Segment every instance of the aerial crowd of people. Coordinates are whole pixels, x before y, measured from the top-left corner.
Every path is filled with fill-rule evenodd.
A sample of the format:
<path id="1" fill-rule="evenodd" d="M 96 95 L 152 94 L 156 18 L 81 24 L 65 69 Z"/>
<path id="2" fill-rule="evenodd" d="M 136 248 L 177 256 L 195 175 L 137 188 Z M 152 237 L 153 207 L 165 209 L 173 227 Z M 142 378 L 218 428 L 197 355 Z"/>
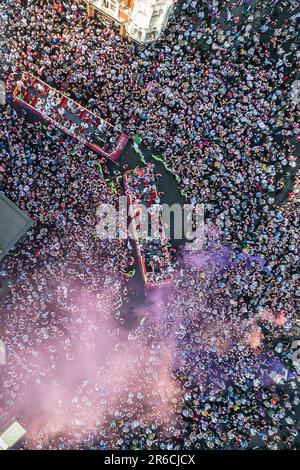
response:
<path id="1" fill-rule="evenodd" d="M 200 251 L 179 250 L 177 276 L 172 286 L 148 293 L 146 300 L 135 301 L 138 272 L 133 269 L 134 245 L 131 240 L 97 238 L 97 208 L 101 203 L 114 204 L 124 191 L 121 179 L 112 187 L 106 162 L 96 154 L 52 125 L 38 120 L 13 104 L 10 91 L 0 107 L 0 189 L 35 221 L 35 225 L 0 264 L 0 276 L 9 290 L 0 303 L 0 337 L 7 347 L 7 363 L 0 368 L 0 427 L 16 414 L 27 429 L 23 449 L 245 449 L 250 448 L 299 449 L 299 355 L 294 347 L 300 336 L 296 308 L 300 296 L 297 237 L 299 229 L 299 174 L 296 148 L 299 138 L 297 79 L 295 72 L 300 61 L 297 46 L 298 3 L 291 1 L 206 1 L 184 0 L 157 41 L 142 48 L 121 38 L 115 28 L 109 28 L 96 18 L 88 18 L 80 2 L 52 0 L 2 0 L 0 10 L 1 80 L 28 71 L 132 136 L 139 135 L 145 145 L 156 151 L 173 173 L 186 200 L 192 204 L 204 203 L 206 242 Z"/>

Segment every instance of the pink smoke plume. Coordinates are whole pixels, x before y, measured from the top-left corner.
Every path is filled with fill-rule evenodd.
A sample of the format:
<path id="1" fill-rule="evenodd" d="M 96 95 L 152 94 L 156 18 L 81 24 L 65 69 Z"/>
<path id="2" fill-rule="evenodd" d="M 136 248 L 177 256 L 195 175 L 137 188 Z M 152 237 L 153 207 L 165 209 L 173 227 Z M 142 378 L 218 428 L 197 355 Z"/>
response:
<path id="1" fill-rule="evenodd" d="M 113 317 L 118 301 L 118 293 L 113 300 L 111 291 L 103 290 L 97 293 L 82 290 L 74 292 L 70 304 L 72 308 L 68 313 L 65 333 L 56 337 L 40 337 L 39 346 L 34 348 L 34 356 L 38 358 L 38 365 L 30 358 L 32 350 L 19 350 L 16 357 L 10 349 L 14 364 L 10 364 L 18 383 L 18 398 L 16 407 L 29 424 L 27 437 L 31 447 L 37 448 L 61 435 L 73 435 L 79 443 L 85 440 L 90 433 L 96 435 L 100 429 L 109 429 L 107 440 L 121 433 L 124 426 L 116 414 L 119 410 L 126 410 L 139 422 L 149 425 L 155 420 L 163 427 L 168 427 L 180 399 L 180 389 L 172 375 L 171 364 L 172 351 L 169 344 L 147 345 L 137 337 L 133 340 L 126 330 L 119 329 Z M 58 303 L 62 305 L 69 302 L 69 295 L 73 282 L 63 279 L 63 286 L 59 283 L 55 288 L 58 292 Z M 118 422 L 114 429 L 109 426 L 112 421 Z M 28 318 L 34 315 L 27 311 Z M 21 360 L 16 362 L 17 355 Z"/>
<path id="2" fill-rule="evenodd" d="M 280 326 L 284 326 L 285 322 L 286 322 L 286 318 L 284 314 L 285 313 L 282 313 L 275 315 L 272 311 L 271 309 L 265 308 L 258 314 L 258 318 L 259 318 L 264 321 L 267 321 L 275 325 Z"/>
<path id="3" fill-rule="evenodd" d="M 182 275 L 173 287 L 151 291 L 145 303 L 135 310 L 139 323 L 134 330 L 127 330 L 116 321 L 122 304 L 121 280 L 116 274 L 112 275 L 108 286 L 96 288 L 89 285 L 79 288 L 73 279 L 63 274 L 54 280 L 52 288 L 56 296 L 56 304 L 50 312 L 46 304 L 39 307 L 41 311 L 37 312 L 33 300 L 29 305 L 20 303 L 15 312 L 7 314 L 7 330 L 25 331 L 15 341 L 8 344 L 9 363 L 4 375 L 4 400 L 15 402 L 20 413 L 29 424 L 28 437 L 31 448 L 42 448 L 61 435 L 71 435 L 73 441 L 92 446 L 91 436 L 101 435 L 112 447 L 120 444 L 126 433 L 149 426 L 155 422 L 163 431 L 173 427 L 183 402 L 184 389 L 196 384 L 202 390 L 209 389 L 224 390 L 227 379 L 234 379 L 241 357 L 241 351 L 247 350 L 255 352 L 262 346 L 263 336 L 257 322 L 262 319 L 280 325 L 284 325 L 284 315 L 275 316 L 267 310 L 247 320 L 239 315 L 238 302 L 215 283 L 216 274 L 215 265 L 226 267 L 226 262 L 219 258 L 217 264 L 213 252 L 209 254 L 202 252 L 190 255 L 187 264 L 182 270 Z M 22 316 L 22 326 L 18 317 L 18 308 L 22 309 L 24 304 L 27 310 Z M 23 294 L 26 299 L 31 295 L 30 289 L 26 287 Z M 229 306 L 238 312 L 234 315 L 229 314 Z M 258 361 L 253 361 L 253 367 L 259 367 Z M 126 417 L 130 417 L 130 425 Z"/>

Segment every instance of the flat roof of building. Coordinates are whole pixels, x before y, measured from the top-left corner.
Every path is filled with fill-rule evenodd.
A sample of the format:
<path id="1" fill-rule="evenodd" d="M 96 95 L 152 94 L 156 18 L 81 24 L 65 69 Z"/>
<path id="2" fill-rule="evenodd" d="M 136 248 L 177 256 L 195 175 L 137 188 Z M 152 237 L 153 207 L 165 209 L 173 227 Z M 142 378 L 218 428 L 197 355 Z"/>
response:
<path id="1" fill-rule="evenodd" d="M 16 206 L 11 200 L 7 198 L 3 192 L 0 192 L 0 261 L 7 254 L 35 223 L 27 214 Z"/>
<path id="2" fill-rule="evenodd" d="M 14 421 L 10 423 L 7 427 L 4 428 L 0 434 L 0 450 L 7 450 L 13 447 L 25 436 L 26 432 L 25 428 L 21 425 L 19 421 L 15 420 Z"/>

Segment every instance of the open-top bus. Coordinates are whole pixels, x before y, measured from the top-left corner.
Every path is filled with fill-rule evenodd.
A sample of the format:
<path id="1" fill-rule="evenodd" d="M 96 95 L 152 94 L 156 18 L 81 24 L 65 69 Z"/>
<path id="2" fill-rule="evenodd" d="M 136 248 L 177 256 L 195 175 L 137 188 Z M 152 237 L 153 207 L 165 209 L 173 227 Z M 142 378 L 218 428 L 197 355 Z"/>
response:
<path id="1" fill-rule="evenodd" d="M 148 167 L 138 168 L 126 172 L 123 176 L 124 185 L 129 204 L 129 213 L 131 220 L 132 235 L 135 242 L 139 264 L 144 280 L 145 288 L 152 288 L 168 284 L 173 278 L 175 270 L 175 250 L 166 237 L 159 207 L 159 197 L 152 165 L 147 165 Z M 144 225 L 143 220 L 144 214 L 141 206 L 146 210 L 153 215 L 154 211 L 158 209 L 157 216 L 148 218 Z M 151 232 L 149 236 L 149 228 Z M 153 220 L 155 225 L 153 227 Z"/>
<path id="2" fill-rule="evenodd" d="M 113 161 L 117 160 L 128 141 L 129 137 L 96 114 L 85 108 L 64 94 L 45 83 L 41 80 L 28 72 L 24 72 L 18 81 L 13 93 L 13 97 L 14 101 L 25 107 L 71 136 L 75 138 L 99 154 Z"/>

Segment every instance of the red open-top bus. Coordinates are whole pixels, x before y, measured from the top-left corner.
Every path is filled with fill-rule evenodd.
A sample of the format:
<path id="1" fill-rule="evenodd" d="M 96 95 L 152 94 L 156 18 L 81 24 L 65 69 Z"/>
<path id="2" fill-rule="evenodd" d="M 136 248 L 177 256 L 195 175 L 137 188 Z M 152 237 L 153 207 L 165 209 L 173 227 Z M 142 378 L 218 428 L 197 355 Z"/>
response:
<path id="1" fill-rule="evenodd" d="M 144 279 L 145 288 L 153 288 L 168 285 L 172 280 L 175 272 L 174 255 L 174 250 L 165 236 L 164 229 L 161 219 L 161 213 L 159 216 L 159 227 L 157 227 L 157 236 L 153 237 L 148 237 L 143 231 L 141 224 L 141 204 L 151 209 L 159 200 L 152 164 L 146 167 L 133 169 L 124 173 L 123 178 L 126 194 L 128 198 L 129 208 L 129 213 L 132 225 L 132 234 L 135 242 L 138 258 L 139 266 Z"/>
<path id="2" fill-rule="evenodd" d="M 37 115 L 48 121 L 69 135 L 75 138 L 99 154 L 113 161 L 117 160 L 128 141 L 129 137 L 96 114 L 88 110 L 62 93 L 58 91 L 30 73 L 24 72 L 19 80 L 13 93 L 13 97 L 14 101 L 29 109 Z"/>

